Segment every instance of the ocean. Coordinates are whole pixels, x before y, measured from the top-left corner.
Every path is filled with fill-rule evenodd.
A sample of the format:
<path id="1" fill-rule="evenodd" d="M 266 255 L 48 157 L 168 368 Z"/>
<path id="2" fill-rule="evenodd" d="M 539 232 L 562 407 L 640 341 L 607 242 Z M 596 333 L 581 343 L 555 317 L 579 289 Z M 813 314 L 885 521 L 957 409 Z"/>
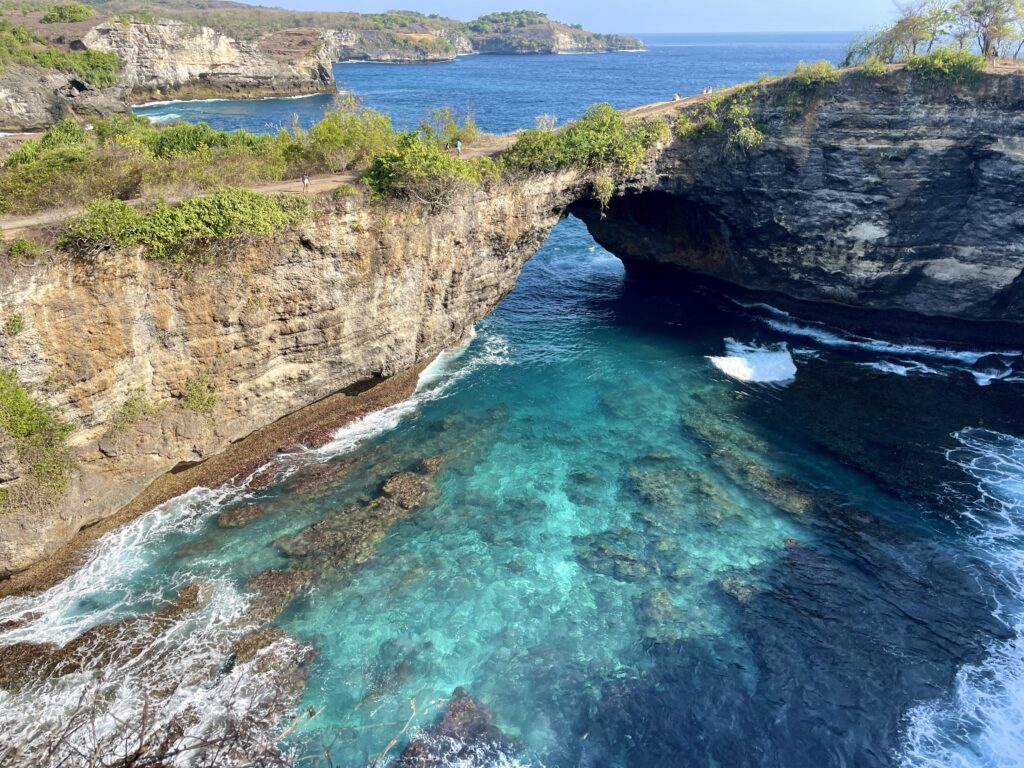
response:
<path id="1" fill-rule="evenodd" d="M 1024 767 L 1024 492 L 1024 348 L 955 347 L 934 339 L 867 336 L 694 285 L 654 285 L 626 274 L 620 261 L 596 245 L 579 220 L 560 223 L 497 310 L 478 324 L 473 340 L 430 365 L 413 398 L 347 426 L 325 448 L 292 456 L 292 474 L 266 490 L 196 489 L 106 536 L 80 571 L 44 594 L 0 601 L 0 644 L 67 641 L 91 626 L 146 613 L 196 580 L 213 586 L 211 600 L 144 639 L 132 661 L 112 669 L 98 658 L 77 671 L 16 693 L 0 691 L 0 742 L 27 748 L 87 704 L 100 734 L 131 718 L 152 690 L 174 691 L 150 716 L 163 722 L 186 712 L 196 728 L 213 727 L 265 690 L 266 669 L 226 662 L 243 632 L 246 579 L 290 562 L 273 543 L 372 496 L 388 477 L 431 456 L 445 457 L 428 505 L 390 527 L 359 568 L 318 569 L 310 589 L 276 621 L 278 650 L 297 642 L 315 647 L 299 710 L 317 712 L 286 729 L 252 721 L 245 726 L 317 765 L 386 765 L 418 729 L 430 727 L 457 686 L 485 705 L 515 746 L 476 757 L 452 746 L 451 766 L 570 766 Z M 338 64 L 338 84 L 408 127 L 438 106 L 451 105 L 493 133 L 532 126 L 538 114 L 570 120 L 598 100 L 626 107 L 786 71 L 802 60 L 841 59 L 851 34 L 756 36 L 644 35 L 648 52 L 573 56 L 472 56 L 437 65 Z M 136 110 L 154 120 L 181 119 L 259 131 L 316 121 L 332 99 L 314 98 L 161 103 Z M 243 529 L 217 527 L 220 512 L 255 500 L 268 506 L 268 514 Z"/>

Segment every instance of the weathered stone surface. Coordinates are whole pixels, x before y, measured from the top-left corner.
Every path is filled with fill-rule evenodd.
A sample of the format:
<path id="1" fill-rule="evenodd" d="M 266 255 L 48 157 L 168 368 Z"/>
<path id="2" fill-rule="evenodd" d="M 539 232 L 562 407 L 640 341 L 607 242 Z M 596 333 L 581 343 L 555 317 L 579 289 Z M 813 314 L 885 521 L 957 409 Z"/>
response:
<path id="1" fill-rule="evenodd" d="M 424 476 L 411 472 L 403 472 L 390 478 L 383 486 L 383 494 L 403 508 L 409 510 L 422 506 L 428 498 L 431 488 L 429 481 Z"/>
<path id="2" fill-rule="evenodd" d="M 1017 73 L 986 74 L 977 90 L 929 86 L 900 71 L 880 81 L 850 73 L 820 98 L 807 101 L 795 117 L 783 83 L 766 87 L 767 96 L 755 97 L 752 109 L 765 129 L 766 142 L 746 153 L 728 145 L 728 130 L 696 142 L 677 141 L 651 164 L 647 178 L 613 201 L 605 218 L 590 202 L 578 209 L 596 239 L 636 270 L 666 265 L 747 288 L 815 302 L 974 320 L 1021 321 L 1024 304 L 1024 245 L 1018 233 L 1024 209 L 1024 191 L 1018 182 L 1024 159 L 1019 138 L 1024 132 L 1024 77 Z"/>

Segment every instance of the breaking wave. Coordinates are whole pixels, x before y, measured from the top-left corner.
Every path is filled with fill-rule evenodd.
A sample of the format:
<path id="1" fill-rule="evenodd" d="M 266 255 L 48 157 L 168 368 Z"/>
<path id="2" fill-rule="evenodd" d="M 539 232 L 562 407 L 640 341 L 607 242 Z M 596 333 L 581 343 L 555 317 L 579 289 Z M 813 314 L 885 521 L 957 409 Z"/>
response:
<path id="1" fill-rule="evenodd" d="M 947 375 L 957 371 L 969 373 L 980 386 L 986 386 L 995 381 L 1024 382 L 1024 350 L 1005 350 L 983 351 L 959 350 L 924 344 L 903 344 L 851 333 L 819 322 L 799 320 L 788 313 L 766 304 L 744 304 L 740 305 L 757 313 L 756 319 L 771 329 L 787 336 L 808 339 L 825 348 L 843 350 L 883 358 L 860 363 L 879 371 L 903 376 L 912 375 Z"/>
<path id="2" fill-rule="evenodd" d="M 978 529 L 971 542 L 982 560 L 989 562 L 1011 598 L 1000 603 L 996 615 L 1014 632 L 1012 639 L 992 645 L 984 662 L 963 667 L 958 673 L 953 693 L 944 699 L 919 705 L 909 715 L 901 762 L 902 768 L 1019 768 L 1024 765 L 1024 440 L 981 428 L 969 428 L 954 435 L 960 445 L 947 454 L 948 459 L 958 465 L 976 482 L 976 497 L 967 503 L 966 515 Z"/>

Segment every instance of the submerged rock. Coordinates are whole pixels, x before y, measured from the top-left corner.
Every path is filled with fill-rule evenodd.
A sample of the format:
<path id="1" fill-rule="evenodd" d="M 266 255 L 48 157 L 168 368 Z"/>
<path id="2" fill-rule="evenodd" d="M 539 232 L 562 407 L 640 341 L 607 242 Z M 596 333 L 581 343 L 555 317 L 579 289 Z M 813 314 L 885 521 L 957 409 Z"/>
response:
<path id="1" fill-rule="evenodd" d="M 403 472 L 389 479 L 383 486 L 384 495 L 398 504 L 405 509 L 410 510 L 422 506 L 426 501 L 429 495 L 431 487 L 427 479 L 421 475 L 411 472 Z"/>
<path id="2" fill-rule="evenodd" d="M 643 541 L 632 532 L 624 531 L 607 531 L 592 535 L 573 538 L 578 548 L 576 556 L 578 561 L 589 570 L 623 581 L 635 581 L 648 575 L 651 569 L 635 551 L 642 551 Z"/>
<path id="3" fill-rule="evenodd" d="M 432 728 L 415 736 L 395 763 L 395 768 L 440 768 L 451 765 L 484 766 L 504 764 L 517 747 L 514 741 L 508 737 L 494 724 L 491 713 L 460 687 L 455 690 L 440 722 Z"/>
<path id="4" fill-rule="evenodd" d="M 668 640 L 677 639 L 680 635 L 678 627 L 681 618 L 680 613 L 667 589 L 661 588 L 646 592 L 637 603 L 635 612 L 638 622 L 641 626 L 646 637 L 661 640 Z"/>
<path id="5" fill-rule="evenodd" d="M 425 503 L 432 489 L 430 482 L 420 474 L 405 472 L 391 477 L 383 486 L 383 495 L 375 499 L 350 505 L 338 513 L 332 514 L 300 532 L 279 538 L 276 542 L 278 548 L 285 556 L 296 558 L 320 555 L 336 568 L 361 564 L 370 559 L 378 543 L 392 526 Z"/>
<path id="6" fill-rule="evenodd" d="M 203 583 L 193 582 L 181 590 L 177 597 L 151 614 L 130 618 L 117 622 L 96 625 L 62 646 L 49 643 L 19 643 L 3 647 L 0 668 L 0 689 L 17 690 L 30 681 L 68 674 L 129 659 L 138 655 L 167 627 L 202 606 Z"/>
<path id="7" fill-rule="evenodd" d="M 312 575 L 309 571 L 298 569 L 283 569 L 271 568 L 250 578 L 246 584 L 246 590 L 256 595 L 246 614 L 247 618 L 253 621 L 265 623 L 275 620 L 287 607 L 298 593 L 312 582 Z"/>
<path id="8" fill-rule="evenodd" d="M 225 510 L 217 518 L 217 527 L 229 529 L 243 527 L 265 516 L 271 509 L 270 503 L 251 503 Z"/>

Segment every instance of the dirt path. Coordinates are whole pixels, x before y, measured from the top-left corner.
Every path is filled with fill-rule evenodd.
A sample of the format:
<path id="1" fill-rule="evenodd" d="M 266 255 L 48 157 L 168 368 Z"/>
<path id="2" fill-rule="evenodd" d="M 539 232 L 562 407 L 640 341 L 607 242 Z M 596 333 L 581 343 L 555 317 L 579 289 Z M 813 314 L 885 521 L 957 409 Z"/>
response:
<path id="1" fill-rule="evenodd" d="M 81 205 L 72 207 L 50 209 L 24 216 L 0 217 L 0 226 L 3 238 L 8 240 L 23 236 L 30 230 L 58 224 L 71 216 L 79 214 L 85 210 Z M 354 171 L 336 174 L 310 177 L 309 193 L 314 194 L 334 191 L 340 184 L 354 184 L 360 176 Z M 252 191 L 265 194 L 295 194 L 299 195 L 303 193 L 301 180 L 295 179 L 265 184 L 247 186 Z M 488 144 L 466 149 L 463 153 L 464 158 L 494 155 L 504 150 L 513 140 L 513 136 L 500 136 Z M 168 203 L 174 203 L 195 195 L 182 196 L 165 198 Z M 129 205 L 139 205 L 143 203 L 143 199 L 137 198 L 126 201 Z"/>

